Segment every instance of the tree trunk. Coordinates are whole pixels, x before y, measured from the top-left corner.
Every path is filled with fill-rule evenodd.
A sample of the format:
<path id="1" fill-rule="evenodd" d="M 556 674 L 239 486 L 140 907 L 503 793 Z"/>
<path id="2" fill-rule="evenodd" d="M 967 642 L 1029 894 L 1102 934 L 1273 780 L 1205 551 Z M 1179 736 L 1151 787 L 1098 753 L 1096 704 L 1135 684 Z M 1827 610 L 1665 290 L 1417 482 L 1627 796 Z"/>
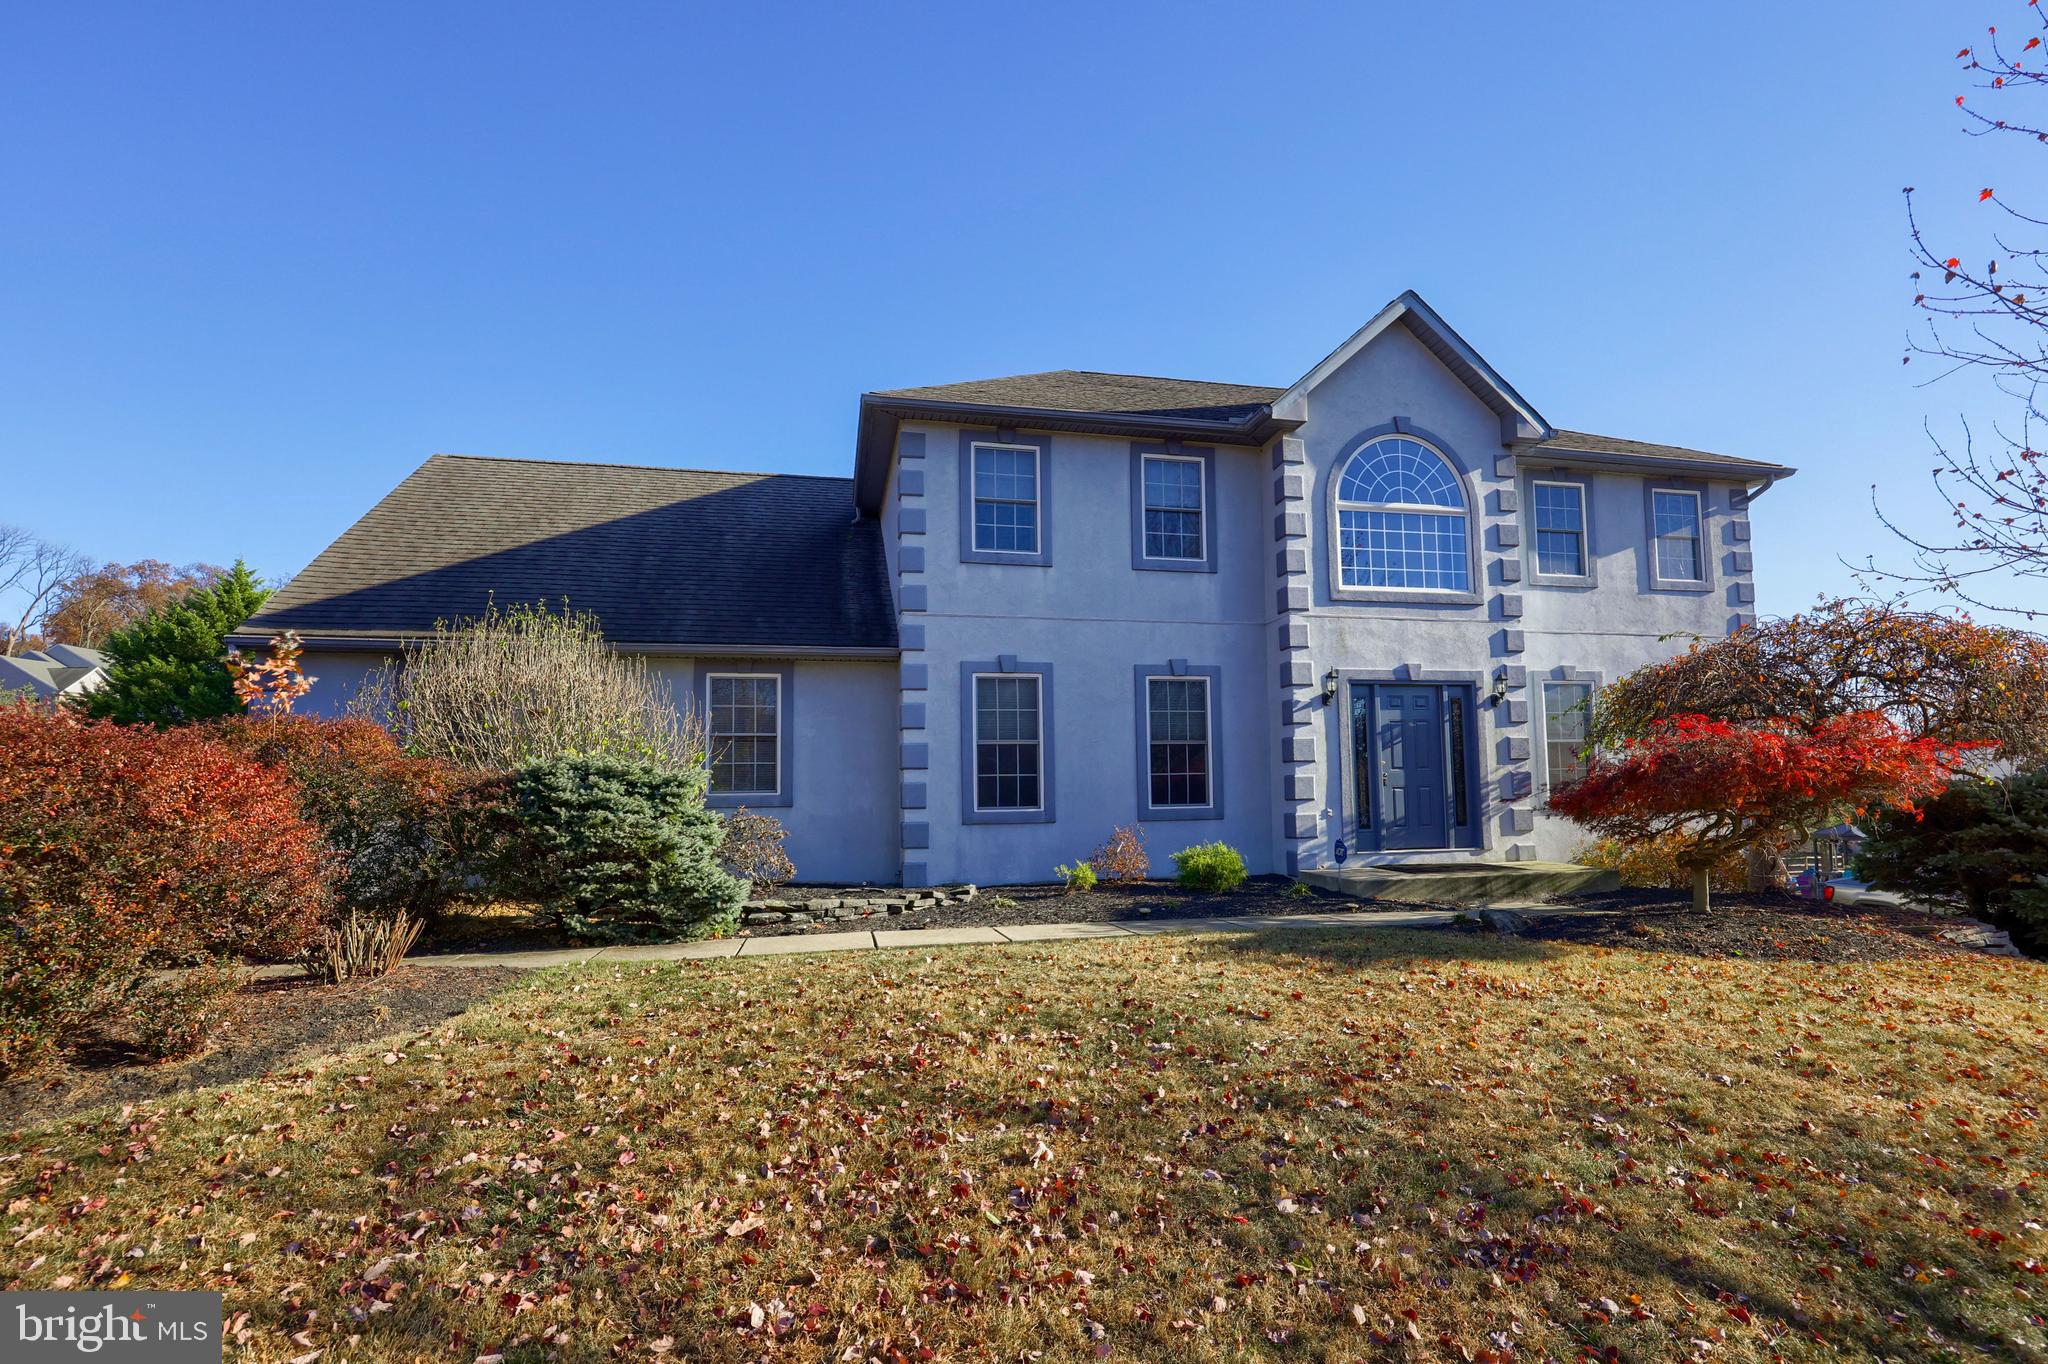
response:
<path id="1" fill-rule="evenodd" d="M 1789 880 L 1789 872 L 1783 857 L 1783 850 L 1772 844 L 1759 843 L 1750 845 L 1744 852 L 1747 890 L 1755 893 L 1784 888 Z"/>
<path id="2" fill-rule="evenodd" d="M 1692 869 L 1692 908 L 1695 913 L 1705 914 L 1710 912 L 1710 892 L 1711 868 L 1707 866 L 1698 866 Z"/>

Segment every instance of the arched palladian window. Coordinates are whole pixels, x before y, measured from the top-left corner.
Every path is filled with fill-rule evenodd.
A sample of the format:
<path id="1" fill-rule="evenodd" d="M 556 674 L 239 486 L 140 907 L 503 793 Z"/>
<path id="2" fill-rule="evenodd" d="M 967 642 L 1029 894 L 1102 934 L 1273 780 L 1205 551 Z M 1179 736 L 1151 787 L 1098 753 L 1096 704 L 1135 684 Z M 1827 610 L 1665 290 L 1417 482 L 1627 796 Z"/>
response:
<path id="1" fill-rule="evenodd" d="M 1461 592 L 1471 591 L 1467 509 L 1457 476 L 1447 459 L 1431 447 L 1409 436 L 1390 436 L 1372 441 L 1349 459 L 1340 475 L 1336 490 L 1339 586 L 1345 589 L 1394 589 Z"/>

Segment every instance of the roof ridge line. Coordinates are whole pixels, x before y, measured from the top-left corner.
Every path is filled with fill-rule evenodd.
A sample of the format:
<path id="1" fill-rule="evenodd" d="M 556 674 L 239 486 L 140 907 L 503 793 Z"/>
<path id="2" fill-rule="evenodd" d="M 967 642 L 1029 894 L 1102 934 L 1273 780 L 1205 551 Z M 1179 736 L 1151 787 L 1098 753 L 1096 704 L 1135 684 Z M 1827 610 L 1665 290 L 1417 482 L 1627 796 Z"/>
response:
<path id="1" fill-rule="evenodd" d="M 798 479 L 842 483 L 852 483 L 851 477 L 797 473 L 729 470 L 677 466 L 651 465 L 609 460 L 553 459 L 544 457 L 487 455 L 437 451 L 429 456 L 429 461 L 442 459 L 487 462 L 539 464 L 556 467 L 633 469 L 653 472 L 715 474 L 724 476 L 763 479 Z"/>

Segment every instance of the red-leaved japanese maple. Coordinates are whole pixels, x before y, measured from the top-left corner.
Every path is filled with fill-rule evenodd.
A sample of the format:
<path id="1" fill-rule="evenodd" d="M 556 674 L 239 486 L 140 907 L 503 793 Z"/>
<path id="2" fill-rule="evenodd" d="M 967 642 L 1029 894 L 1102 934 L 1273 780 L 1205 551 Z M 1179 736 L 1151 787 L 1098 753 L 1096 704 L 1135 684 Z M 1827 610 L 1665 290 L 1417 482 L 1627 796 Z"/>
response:
<path id="1" fill-rule="evenodd" d="M 1695 910 L 1709 908 L 1709 870 L 1718 859 L 1759 842 L 1800 838 L 1848 813 L 1878 807 L 1907 808 L 1942 791 L 1959 760 L 1959 747 L 1909 735 L 1882 714 L 1866 711 L 1831 717 L 1810 728 L 1784 720 L 1737 724 L 1684 714 L 1658 724 L 1646 736 L 1624 740 L 1614 752 L 1594 754 L 1585 776 L 1554 791 L 1549 806 L 1604 836 L 1634 843 L 1666 838 L 1680 845 L 1679 864 L 1691 869 Z"/>

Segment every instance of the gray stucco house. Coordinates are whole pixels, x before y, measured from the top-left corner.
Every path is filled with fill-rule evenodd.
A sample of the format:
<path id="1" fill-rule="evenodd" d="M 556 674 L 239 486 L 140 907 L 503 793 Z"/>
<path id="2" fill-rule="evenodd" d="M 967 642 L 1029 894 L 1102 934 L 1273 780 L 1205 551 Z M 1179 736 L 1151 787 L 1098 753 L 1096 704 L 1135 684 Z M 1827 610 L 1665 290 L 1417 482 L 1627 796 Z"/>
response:
<path id="1" fill-rule="evenodd" d="M 1063 371 L 862 395 L 851 480 L 437 456 L 407 478 L 244 626 L 243 643 L 296 628 L 320 681 L 306 705 L 331 712 L 403 638 L 500 602 L 562 599 L 598 613 L 617 647 L 647 654 L 711 719 L 715 801 L 775 810 L 805 880 L 921 883 L 1042 881 L 1124 823 L 1143 822 L 1156 866 L 1178 847 L 1219 838 L 1238 846 L 1256 872 L 1329 867 L 1340 838 L 1365 862 L 1565 859 L 1579 833 L 1541 808 L 1547 786 L 1578 760 L 1586 710 L 1602 680 L 1744 623 L 1754 611 L 1749 506 L 1788 466 L 1558 429 L 1413 293 L 1402 295 L 1288 388 Z"/>

